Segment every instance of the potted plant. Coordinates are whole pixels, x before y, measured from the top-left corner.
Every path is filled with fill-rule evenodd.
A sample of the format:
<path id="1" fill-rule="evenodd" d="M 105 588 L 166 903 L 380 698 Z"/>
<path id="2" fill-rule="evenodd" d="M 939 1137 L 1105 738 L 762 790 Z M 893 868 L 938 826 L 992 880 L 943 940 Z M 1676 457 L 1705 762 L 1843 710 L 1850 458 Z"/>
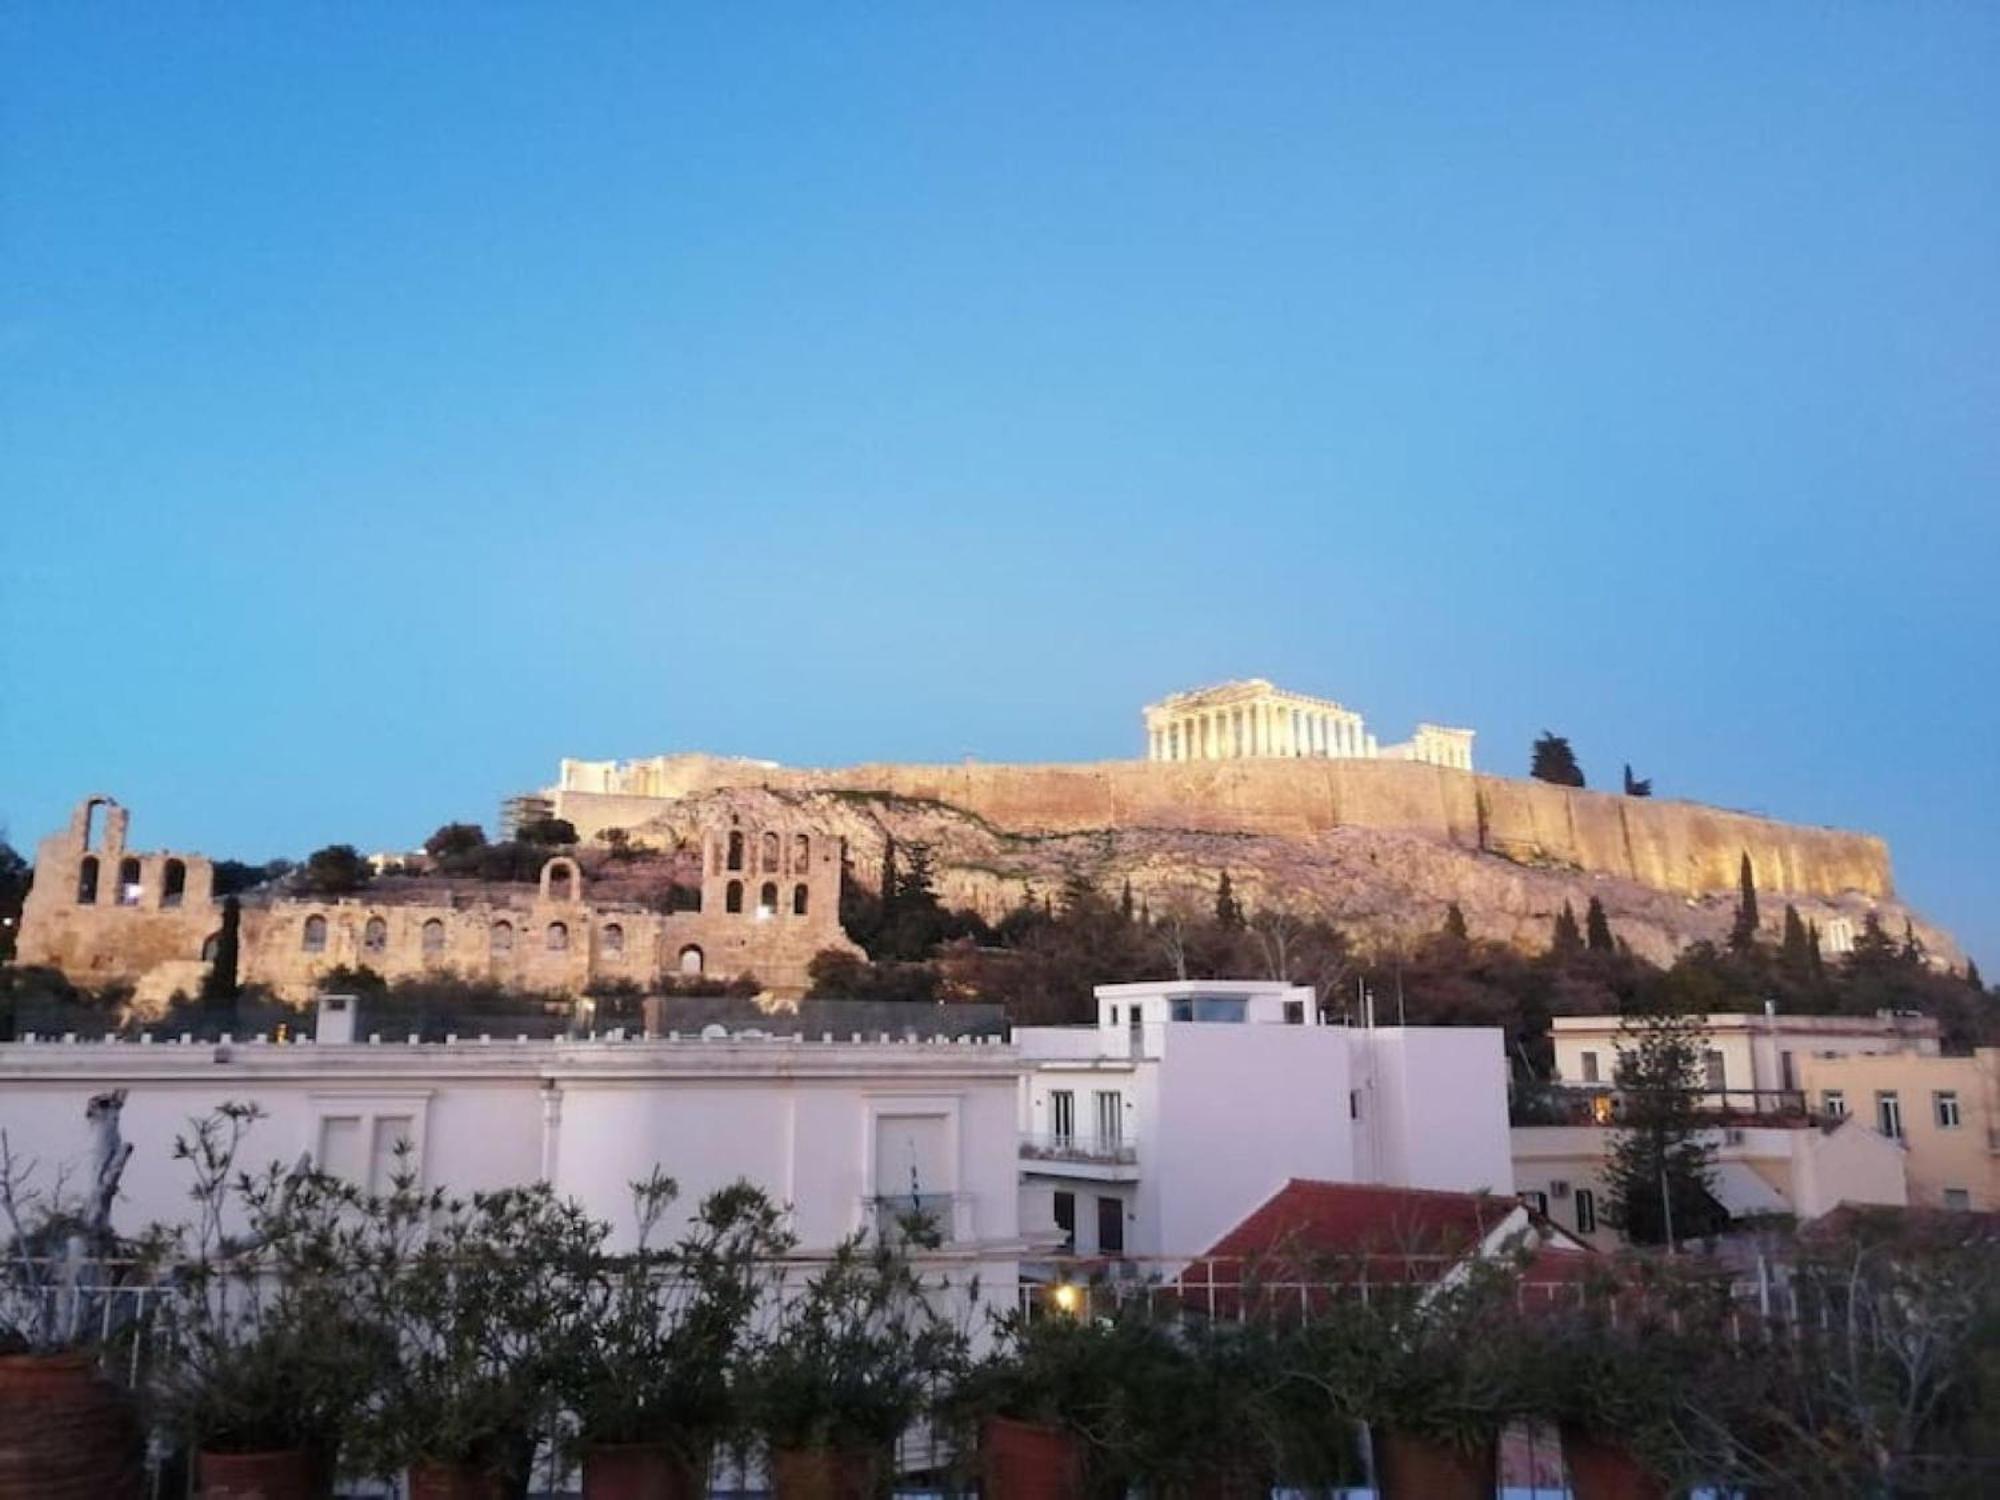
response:
<path id="1" fill-rule="evenodd" d="M 397 1164 L 392 1192 L 372 1203 L 361 1267 L 365 1301 L 391 1348 L 376 1397 L 356 1422 L 356 1445 L 366 1472 L 384 1476 L 406 1470 L 410 1500 L 504 1500 L 524 1494 L 540 1436 L 555 1431 L 566 1331 L 579 1327 L 581 1297 L 609 1229 L 541 1184 L 453 1198 L 440 1189 L 421 1191 L 406 1155 Z"/>
<path id="2" fill-rule="evenodd" d="M 212 1500 L 305 1500 L 330 1493 L 342 1434 L 371 1391 L 382 1339 L 360 1312 L 350 1277 L 359 1196 L 350 1186 L 305 1164 L 289 1172 L 275 1165 L 255 1176 L 234 1167 L 243 1139 L 262 1111 L 231 1102 L 200 1121 L 175 1143 L 174 1155 L 192 1164 L 195 1222 L 160 1233 L 174 1264 L 163 1328 L 170 1354 L 156 1374 L 153 1391 L 163 1423 L 195 1452 L 201 1492 Z"/>
<path id="3" fill-rule="evenodd" d="M 655 1249 L 650 1242 L 663 1213 L 677 1195 L 674 1182 L 658 1173 L 633 1187 L 639 1240 L 632 1253 L 600 1259 L 576 1308 L 581 1321 L 562 1362 L 562 1395 L 574 1421 L 585 1500 L 688 1500 L 705 1494 L 711 1453 L 737 1426 L 735 1394 L 730 1377 L 761 1295 L 765 1268 L 791 1246 L 779 1211 L 757 1187 L 741 1182 L 712 1193 L 702 1204 L 687 1235 L 672 1248 Z"/>
<path id="4" fill-rule="evenodd" d="M 1173 1321 L 1146 1316 L 1120 1318 L 1115 1349 L 1118 1371 L 1112 1389 L 1110 1429 L 1120 1469 L 1150 1494 L 1197 1500 L 1234 1500 L 1268 1493 L 1279 1465 L 1274 1400 L 1283 1382 L 1276 1328 L 1263 1318 L 1226 1322 L 1195 1318 Z"/>
<path id="5" fill-rule="evenodd" d="M 750 1425 L 779 1500 L 866 1500 L 885 1484 L 895 1441 L 925 1407 L 929 1394 L 964 1363 L 966 1340 L 961 1332 L 933 1308 L 919 1277 L 898 1245 L 854 1236 L 842 1242 L 796 1294 L 779 1287 L 782 1302 L 769 1330 L 752 1344 L 744 1375 Z"/>
<path id="6" fill-rule="evenodd" d="M 134 1395 L 101 1373 L 100 1346 L 130 1338 L 137 1305 L 124 1281 L 134 1268 L 125 1264 L 133 1251 L 111 1231 L 110 1211 L 130 1148 L 121 1141 L 117 1122 L 126 1095 L 120 1090 L 91 1098 L 86 1113 L 94 1138 L 90 1196 L 80 1204 L 33 1185 L 33 1164 L 18 1158 L 5 1132 L 0 1130 L 0 1242 L 4 1242 L 4 1265 L 0 1265 L 0 1497 L 85 1496 L 137 1500 L 143 1481 L 143 1440 Z"/>
<path id="7" fill-rule="evenodd" d="M 955 1383 L 948 1402 L 950 1419 L 976 1450 L 984 1495 L 998 1499 L 1033 1496 L 1056 1500 L 1084 1495 L 1109 1458 L 1108 1398 L 1120 1376 L 1117 1329 L 1111 1321 L 1077 1316 L 1058 1307 L 1034 1305 L 997 1318 L 991 1351 Z"/>

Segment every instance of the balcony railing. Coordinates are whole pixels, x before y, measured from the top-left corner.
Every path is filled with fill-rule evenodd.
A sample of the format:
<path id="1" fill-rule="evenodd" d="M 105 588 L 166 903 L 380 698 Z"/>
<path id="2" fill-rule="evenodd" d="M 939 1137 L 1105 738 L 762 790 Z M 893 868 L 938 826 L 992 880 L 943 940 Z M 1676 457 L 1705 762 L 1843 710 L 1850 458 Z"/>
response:
<path id="1" fill-rule="evenodd" d="M 1130 1165 L 1136 1163 L 1136 1146 L 1126 1138 L 1076 1134 L 1039 1134 L 1022 1137 L 1020 1155 L 1026 1159 L 1119 1165 Z"/>
<path id="2" fill-rule="evenodd" d="M 1613 1085 L 1552 1084 L 1517 1090 L 1510 1104 L 1511 1125 L 1620 1125 L 1628 1110 L 1627 1092 Z M 1834 1117 L 1811 1109 L 1804 1090 L 1712 1089 L 1698 1086 L 1687 1090 L 1698 1123 L 1710 1127 L 1755 1125 L 1790 1126 L 1830 1122 Z"/>
<path id="3" fill-rule="evenodd" d="M 878 1238 L 888 1242 L 931 1241 L 944 1245 L 973 1239 L 973 1195 L 953 1193 L 906 1193 L 865 1197 L 862 1201 L 865 1219 Z"/>

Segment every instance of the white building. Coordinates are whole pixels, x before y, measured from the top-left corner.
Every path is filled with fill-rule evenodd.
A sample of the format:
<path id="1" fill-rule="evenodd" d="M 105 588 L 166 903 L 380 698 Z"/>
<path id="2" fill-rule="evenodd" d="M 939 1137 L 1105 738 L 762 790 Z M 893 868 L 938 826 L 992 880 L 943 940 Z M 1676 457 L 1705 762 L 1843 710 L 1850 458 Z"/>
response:
<path id="1" fill-rule="evenodd" d="M 1148 759 L 1157 762 L 1282 758 L 1410 760 L 1460 770 L 1472 770 L 1474 730 L 1420 722 L 1409 741 L 1381 747 L 1360 713 L 1332 700 L 1278 688 L 1268 680 L 1255 678 L 1228 682 L 1175 694 L 1142 709 Z"/>
<path id="2" fill-rule="evenodd" d="M 1714 1013 L 1703 1017 L 1704 1082 L 1713 1095 L 1781 1094 L 1801 1090 L 1801 1065 L 1806 1058 L 1903 1053 L 1935 1057 L 1939 1051 L 1939 1028 L 1934 1018 L 1885 1012 L 1872 1016 L 1780 1015 L 1768 1010 L 1763 1013 Z M 1616 1081 L 1618 1055 L 1630 1042 L 1619 1015 L 1557 1017 L 1551 1022 L 1556 1081 L 1566 1085 L 1609 1086 Z M 1751 1109 L 1750 1096 L 1737 1102 Z"/>
<path id="3" fill-rule="evenodd" d="M 1182 1257 L 1199 1254 L 1292 1178 L 1510 1194 L 1514 1187 L 1507 1147 L 1506 1070 L 1502 1032 L 1485 1028 L 1351 1028 L 1323 1025 L 1310 988 L 1265 981 L 1179 981 L 1098 986 L 1096 1026 L 1017 1028 L 1014 1042 L 1032 1069 L 1021 1084 L 1022 1220 L 1031 1231 L 1056 1226 L 1078 1254 Z"/>
<path id="4" fill-rule="evenodd" d="M 1013 1048 L 990 1042 L 871 1042 L 762 1038 L 553 1041 L 467 1040 L 437 1044 L 337 1040 L 352 1014 L 322 1012 L 320 1040 L 283 1045 L 260 1038 L 228 1044 L 36 1041 L 0 1045 L 0 1121 L 16 1159 L 34 1158 L 43 1188 L 67 1167 L 71 1192 L 84 1180 L 90 1145 L 84 1110 L 92 1095 L 123 1088 L 122 1135 L 135 1146 L 113 1222 L 122 1233 L 186 1218 L 189 1174 L 170 1154 L 175 1136 L 226 1100 L 256 1104 L 267 1114 L 249 1137 L 243 1164 L 292 1163 L 304 1155 L 375 1189 L 385 1186 L 397 1141 L 408 1140 L 424 1182 L 469 1191 L 546 1180 L 626 1238 L 632 1227 L 631 1185 L 658 1167 L 677 1180 L 687 1212 L 710 1190 L 746 1178 L 789 1206 L 802 1251 L 818 1250 L 915 1202 L 944 1232 L 947 1254 L 976 1265 L 995 1287 L 1012 1286 L 1019 1243 L 1017 1107 L 1022 1064 Z"/>

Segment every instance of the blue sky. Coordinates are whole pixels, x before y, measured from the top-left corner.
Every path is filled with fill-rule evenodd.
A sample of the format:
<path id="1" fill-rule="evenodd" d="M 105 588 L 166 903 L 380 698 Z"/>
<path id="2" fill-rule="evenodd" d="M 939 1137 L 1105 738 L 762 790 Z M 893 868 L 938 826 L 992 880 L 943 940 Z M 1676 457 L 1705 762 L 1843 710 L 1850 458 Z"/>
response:
<path id="1" fill-rule="evenodd" d="M 1257 673 L 1358 706 L 1386 740 L 1421 716 L 1477 726 L 1482 767 L 1519 773 L 1541 728 L 1568 733 L 1595 785 L 1630 761 L 1667 793 L 1888 837 L 1903 890 L 2000 974 L 2000 592 L 2000 8 L 1969 5 L 1418 6 L 1015 4 L 998 6 L 0 6 L 0 824 L 27 848 L 90 789 L 127 801 L 140 842 L 262 858 L 337 840 L 394 848 L 550 777 L 556 760 L 701 748 L 828 765 L 866 759 L 1090 759 L 1137 753 L 1140 703 L 1193 683 Z"/>

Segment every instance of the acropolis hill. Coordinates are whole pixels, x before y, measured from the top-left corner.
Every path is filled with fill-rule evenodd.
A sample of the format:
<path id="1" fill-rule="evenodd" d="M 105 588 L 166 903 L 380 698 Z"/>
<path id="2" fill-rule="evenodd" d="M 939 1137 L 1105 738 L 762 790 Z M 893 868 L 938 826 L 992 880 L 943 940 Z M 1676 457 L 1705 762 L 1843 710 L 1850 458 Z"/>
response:
<path id="1" fill-rule="evenodd" d="M 931 845 L 945 901 L 994 917 L 1078 872 L 1115 891 L 1124 880 L 1152 906 L 1210 891 L 1224 868 L 1248 899 L 1310 909 L 1377 938 L 1435 930 L 1455 900 L 1475 934 L 1540 948 L 1562 903 L 1601 898 L 1621 937 L 1642 955 L 1663 961 L 1688 942 L 1727 933 L 1742 856 L 1748 853 L 1773 934 L 1788 901 L 1819 926 L 1829 951 L 1843 951 L 1871 909 L 1895 932 L 1908 917 L 1933 954 L 1956 958 L 1955 944 L 1896 900 L 1885 843 L 1870 835 L 1794 825 L 1686 802 L 1621 796 L 1475 772 L 1456 765 L 1367 753 L 1220 753 L 1208 738 L 1206 759 L 1157 759 L 1066 765 L 866 765 L 842 769 L 797 769 L 761 761 L 682 753 L 625 763 L 566 760 L 544 798 L 587 839 L 618 827 L 644 843 L 682 843 L 721 804 L 803 817 L 844 837 L 858 878 L 874 880 L 887 838 Z M 1470 733 L 1454 731 L 1447 755 L 1469 757 Z M 1224 751 L 1256 742 L 1223 740 Z"/>

